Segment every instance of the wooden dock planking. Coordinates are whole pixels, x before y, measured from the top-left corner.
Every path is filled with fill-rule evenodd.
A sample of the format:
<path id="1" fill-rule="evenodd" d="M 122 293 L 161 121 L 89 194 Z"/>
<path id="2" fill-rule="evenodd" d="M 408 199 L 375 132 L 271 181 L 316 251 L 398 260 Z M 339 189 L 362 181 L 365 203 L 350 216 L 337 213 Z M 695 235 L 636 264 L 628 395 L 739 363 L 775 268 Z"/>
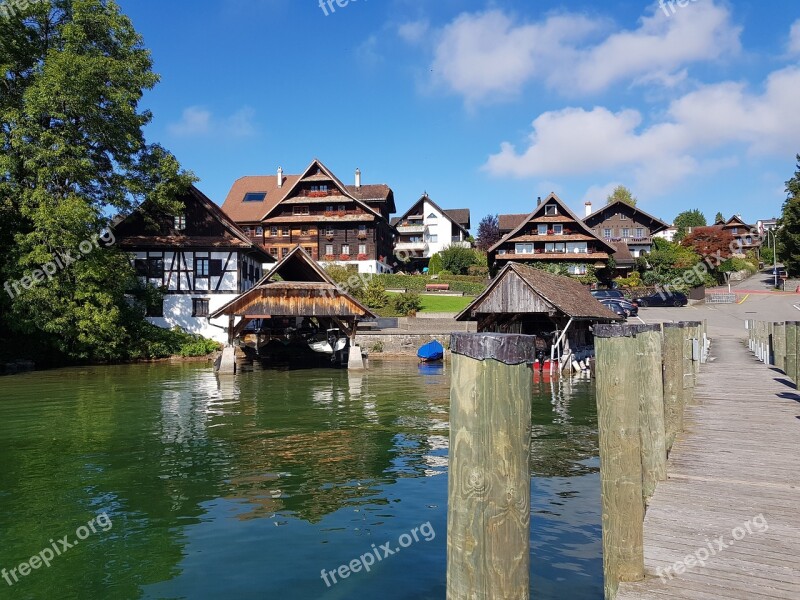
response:
<path id="1" fill-rule="evenodd" d="M 659 483 L 646 515 L 644 537 L 647 578 L 640 582 L 620 584 L 617 600 L 719 599 L 800 600 L 800 401 L 800 396 L 784 374 L 763 364 L 752 356 L 743 340 L 733 337 L 715 336 L 710 361 L 698 376 L 694 402 L 687 407 L 684 426 L 669 458 L 667 481 Z M 697 566 L 663 581 L 657 574 L 708 545 L 709 540 L 717 554 Z M 764 533 L 751 524 L 752 533 L 734 541 L 732 531 L 762 514 L 769 527 Z M 729 547 L 717 551 L 715 539 L 722 535 Z"/>

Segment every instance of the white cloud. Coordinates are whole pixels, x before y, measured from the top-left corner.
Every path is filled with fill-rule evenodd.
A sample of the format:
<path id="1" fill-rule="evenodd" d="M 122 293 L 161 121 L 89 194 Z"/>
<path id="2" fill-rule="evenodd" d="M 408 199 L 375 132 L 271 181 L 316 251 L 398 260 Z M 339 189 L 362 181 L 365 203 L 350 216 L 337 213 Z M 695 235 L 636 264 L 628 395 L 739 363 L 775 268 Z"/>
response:
<path id="1" fill-rule="evenodd" d="M 196 137 L 213 135 L 217 136 L 239 138 L 253 135 L 256 129 L 253 120 L 255 116 L 255 110 L 250 107 L 243 107 L 227 117 L 216 118 L 210 110 L 200 106 L 191 106 L 184 109 L 180 120 L 169 124 L 167 128 L 170 134 L 179 137 Z"/>
<path id="2" fill-rule="evenodd" d="M 627 170 L 635 176 L 638 190 L 643 193 L 665 188 L 694 174 L 729 167 L 735 159 L 717 157 L 712 154 L 732 145 L 742 145 L 752 155 L 793 154 L 800 134 L 800 111 L 796 111 L 796 99 L 800 86 L 800 67 L 791 67 L 773 73 L 768 77 L 762 93 L 750 93 L 743 83 L 726 82 L 704 86 L 672 102 L 663 119 L 645 126 L 641 112 L 629 109 L 614 112 L 602 106 L 591 109 L 571 108 L 543 113 L 533 121 L 528 147 L 519 151 L 509 142 L 502 143 L 500 152 L 490 156 L 484 168 L 494 175 L 523 177 L 601 174 Z"/>
<path id="3" fill-rule="evenodd" d="M 426 20 L 417 20 L 400 24 L 397 29 L 397 33 L 399 37 L 408 43 L 413 44 L 417 44 L 423 41 L 430 31 L 430 23 Z"/>
<path id="4" fill-rule="evenodd" d="M 384 59 L 378 49 L 378 37 L 374 34 L 372 34 L 363 41 L 355 50 L 355 57 L 365 66 L 370 67 L 374 67 L 382 63 Z"/>
<path id="5" fill-rule="evenodd" d="M 654 4 L 636 29 L 616 32 L 601 36 L 612 29 L 612 24 L 604 19 L 573 13 L 551 15 L 541 21 L 524 23 L 499 10 L 476 13 L 464 13 L 442 29 L 434 54 L 433 65 L 434 76 L 441 83 L 463 96 L 468 103 L 507 98 L 518 94 L 526 83 L 536 79 L 566 95 L 587 94 L 601 92 L 620 82 L 631 81 L 640 83 L 653 82 L 672 86 L 686 79 L 686 66 L 696 62 L 713 61 L 738 53 L 740 28 L 732 23 L 729 9 L 710 1 L 687 6 L 669 18 Z"/>
<path id="6" fill-rule="evenodd" d="M 800 55 L 800 18 L 793 23 L 791 28 L 788 46 L 788 51 L 792 54 Z"/>

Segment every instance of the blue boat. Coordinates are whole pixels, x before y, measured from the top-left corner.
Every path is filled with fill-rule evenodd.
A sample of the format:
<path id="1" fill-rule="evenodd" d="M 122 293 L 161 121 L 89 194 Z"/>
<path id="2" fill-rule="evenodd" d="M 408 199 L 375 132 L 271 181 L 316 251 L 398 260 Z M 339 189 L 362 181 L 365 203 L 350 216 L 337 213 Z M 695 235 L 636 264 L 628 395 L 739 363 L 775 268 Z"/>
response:
<path id="1" fill-rule="evenodd" d="M 438 361 L 442 359 L 444 354 L 444 348 L 441 343 L 435 340 L 432 340 L 419 348 L 417 354 L 421 361 L 428 362 Z"/>

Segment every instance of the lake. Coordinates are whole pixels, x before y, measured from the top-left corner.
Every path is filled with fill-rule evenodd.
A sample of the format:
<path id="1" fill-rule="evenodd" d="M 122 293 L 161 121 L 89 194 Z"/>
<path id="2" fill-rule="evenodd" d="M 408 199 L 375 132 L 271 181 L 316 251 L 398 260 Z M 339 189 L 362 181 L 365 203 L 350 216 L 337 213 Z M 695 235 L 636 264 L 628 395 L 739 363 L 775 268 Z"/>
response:
<path id="1" fill-rule="evenodd" d="M 189 363 L 73 368 L 0 378 L 0 561 L 2 598 L 195 599 L 230 598 L 440 600 L 445 597 L 449 367 L 418 367 L 415 360 L 371 359 L 371 370 L 357 374 L 331 369 L 276 371 L 258 369 L 219 379 L 207 364 Z M 537 599 L 602 599 L 601 521 L 595 400 L 593 385 L 587 380 L 534 383 L 532 450 L 532 588 Z M 336 574 L 339 566 L 358 562 L 345 579 Z"/>

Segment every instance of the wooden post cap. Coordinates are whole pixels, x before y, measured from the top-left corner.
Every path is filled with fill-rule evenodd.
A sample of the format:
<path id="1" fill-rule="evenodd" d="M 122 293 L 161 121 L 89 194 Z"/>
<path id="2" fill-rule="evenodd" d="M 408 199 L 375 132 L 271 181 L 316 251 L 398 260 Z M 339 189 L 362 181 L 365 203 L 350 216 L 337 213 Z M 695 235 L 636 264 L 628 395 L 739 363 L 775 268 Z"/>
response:
<path id="1" fill-rule="evenodd" d="M 533 363 L 536 355 L 535 341 L 537 336 L 516 334 L 484 333 L 452 333 L 450 343 L 450 349 L 452 353 L 479 360 L 491 359 L 509 365 L 513 365 L 525 363 Z"/>
<path id="2" fill-rule="evenodd" d="M 698 327 L 702 326 L 702 322 L 698 321 L 686 321 L 684 322 L 683 322 L 685 327 Z"/>
<path id="3" fill-rule="evenodd" d="M 632 337 L 636 335 L 636 325 L 601 324 L 593 325 L 593 333 L 596 338 L 598 338 Z"/>
<path id="4" fill-rule="evenodd" d="M 682 322 L 666 322 L 662 324 L 664 328 L 685 328 L 686 324 Z"/>

